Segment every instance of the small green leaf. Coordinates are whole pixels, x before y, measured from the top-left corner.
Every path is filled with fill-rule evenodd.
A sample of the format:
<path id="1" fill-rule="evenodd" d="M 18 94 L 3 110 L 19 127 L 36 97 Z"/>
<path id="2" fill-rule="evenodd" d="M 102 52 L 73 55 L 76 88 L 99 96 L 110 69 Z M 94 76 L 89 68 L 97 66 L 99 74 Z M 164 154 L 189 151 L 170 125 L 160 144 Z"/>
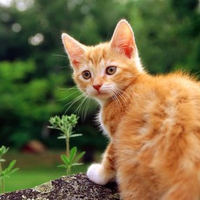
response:
<path id="1" fill-rule="evenodd" d="M 19 170 L 19 168 L 15 168 L 15 169 L 10 170 L 12 171 L 5 170 L 3 174 L 2 172 L 3 177 L 6 178 L 10 178 L 10 175 L 14 173 Z"/>
<path id="2" fill-rule="evenodd" d="M 52 126 L 47 126 L 47 128 L 60 130 L 60 128 Z"/>
<path id="3" fill-rule="evenodd" d="M 10 175 L 14 173 L 20 169 L 18 168 L 14 168 L 16 169 L 12 169 L 9 174 Z"/>
<path id="4" fill-rule="evenodd" d="M 70 161 L 68 157 L 65 155 L 61 155 L 61 158 L 63 162 L 67 165 L 69 165 Z"/>
<path id="5" fill-rule="evenodd" d="M 66 139 L 66 136 L 64 135 L 60 136 L 59 135 L 58 139 Z"/>
<path id="6" fill-rule="evenodd" d="M 82 163 L 73 163 L 72 166 L 78 166 L 84 164 Z"/>
<path id="7" fill-rule="evenodd" d="M 16 160 L 13 160 L 8 166 L 8 167 L 1 172 L 0 177 L 2 177 L 6 178 L 11 177 L 9 176 L 18 170 L 20 169 L 18 168 L 12 169 L 14 166 L 16 162 Z"/>
<path id="8" fill-rule="evenodd" d="M 1 156 L 7 153 L 9 149 L 9 148 L 4 147 L 6 146 L 1 146 L 0 151 L 0 156 Z"/>
<path id="9" fill-rule="evenodd" d="M 58 165 L 57 167 L 62 168 L 67 168 L 67 166 L 63 164 L 62 165 Z"/>
<path id="10" fill-rule="evenodd" d="M 9 171 L 11 171 L 11 170 L 14 166 L 16 162 L 16 160 L 13 160 L 13 162 L 12 160 L 6 169 Z"/>
<path id="11" fill-rule="evenodd" d="M 74 161 L 75 163 L 82 158 L 85 153 L 86 152 L 81 152 L 75 159 Z"/>
<path id="12" fill-rule="evenodd" d="M 77 147 L 73 147 L 70 152 L 70 163 L 72 163 L 76 155 L 77 151 Z"/>
<path id="13" fill-rule="evenodd" d="M 69 136 L 71 137 L 69 138 L 76 137 L 82 136 L 82 134 L 73 134 Z"/>

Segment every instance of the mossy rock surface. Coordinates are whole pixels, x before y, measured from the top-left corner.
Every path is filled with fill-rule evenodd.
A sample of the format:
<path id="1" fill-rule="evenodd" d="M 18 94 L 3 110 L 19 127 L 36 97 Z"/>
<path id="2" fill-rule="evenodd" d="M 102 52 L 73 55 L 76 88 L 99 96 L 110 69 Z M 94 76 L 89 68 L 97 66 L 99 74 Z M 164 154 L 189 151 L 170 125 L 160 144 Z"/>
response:
<path id="1" fill-rule="evenodd" d="M 35 188 L 19 190 L 16 191 L 3 194 L 0 195 L 0 200 L 118 200 L 120 199 L 119 194 L 116 183 L 110 183 L 105 186 L 102 186 L 95 184 L 89 180 L 85 174 L 80 173 L 78 174 L 69 176 L 65 176 L 55 180 L 50 181 L 41 185 L 35 187 Z"/>

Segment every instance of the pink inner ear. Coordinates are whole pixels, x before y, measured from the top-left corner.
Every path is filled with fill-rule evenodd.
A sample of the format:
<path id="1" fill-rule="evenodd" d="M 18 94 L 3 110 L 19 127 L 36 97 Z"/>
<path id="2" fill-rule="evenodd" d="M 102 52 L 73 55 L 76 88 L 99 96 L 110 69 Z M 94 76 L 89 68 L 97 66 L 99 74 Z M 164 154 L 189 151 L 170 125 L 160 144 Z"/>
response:
<path id="1" fill-rule="evenodd" d="M 128 44 L 123 46 L 122 48 L 124 52 L 125 55 L 129 58 L 131 58 L 133 51 L 133 46 L 132 48 L 131 42 Z"/>
<path id="2" fill-rule="evenodd" d="M 80 63 L 80 62 L 76 60 L 72 60 L 72 64 L 77 67 Z"/>
<path id="3" fill-rule="evenodd" d="M 80 65 L 81 61 L 83 58 L 84 53 L 82 49 L 80 47 L 79 49 L 77 48 L 75 49 L 74 47 L 73 49 L 68 51 L 71 62 L 72 63 L 74 67 L 78 67 Z"/>
<path id="4" fill-rule="evenodd" d="M 113 48 L 115 48 L 119 49 L 121 53 L 125 54 L 128 58 L 131 58 L 132 56 L 133 50 L 134 52 L 133 42 L 134 41 L 130 40 L 125 42 L 120 44 L 121 43 L 115 44 L 117 45 Z"/>
<path id="5" fill-rule="evenodd" d="M 131 58 L 132 52 L 132 48 L 128 48 L 127 50 L 126 48 L 125 55 L 129 58 Z"/>

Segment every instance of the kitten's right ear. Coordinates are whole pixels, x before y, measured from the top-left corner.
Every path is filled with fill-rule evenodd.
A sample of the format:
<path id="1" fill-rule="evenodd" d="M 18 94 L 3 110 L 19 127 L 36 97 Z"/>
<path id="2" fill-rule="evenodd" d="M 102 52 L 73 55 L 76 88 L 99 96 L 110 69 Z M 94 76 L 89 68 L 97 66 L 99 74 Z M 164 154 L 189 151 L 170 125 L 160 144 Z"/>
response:
<path id="1" fill-rule="evenodd" d="M 119 21 L 116 27 L 111 40 L 111 47 L 115 49 L 129 58 L 131 58 L 136 51 L 137 53 L 137 48 L 135 43 L 134 34 L 130 25 L 125 19 Z"/>
<path id="2" fill-rule="evenodd" d="M 73 38 L 67 34 L 65 33 L 63 33 L 62 36 L 62 41 L 71 63 L 72 67 L 78 67 L 78 66 L 83 58 L 84 56 L 85 51 L 84 48 L 85 48 L 84 45 L 83 45 Z"/>

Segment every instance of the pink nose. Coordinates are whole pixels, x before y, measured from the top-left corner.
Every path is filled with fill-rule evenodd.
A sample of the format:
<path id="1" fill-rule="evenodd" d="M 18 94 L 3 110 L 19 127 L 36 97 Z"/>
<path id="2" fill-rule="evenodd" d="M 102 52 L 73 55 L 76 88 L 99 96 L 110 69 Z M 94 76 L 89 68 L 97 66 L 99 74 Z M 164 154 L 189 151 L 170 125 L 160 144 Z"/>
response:
<path id="1" fill-rule="evenodd" d="M 98 84 L 99 85 L 93 85 L 93 88 L 97 90 L 98 92 L 99 90 L 100 89 L 102 85 Z"/>

